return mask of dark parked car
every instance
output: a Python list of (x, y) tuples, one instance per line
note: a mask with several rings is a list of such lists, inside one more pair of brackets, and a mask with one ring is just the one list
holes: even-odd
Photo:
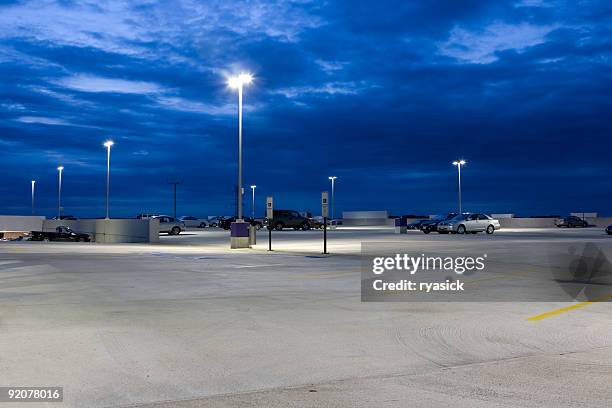
[(610, 225), (606, 228), (606, 232), (608, 235), (612, 235), (612, 224)]
[(78, 220), (78, 218), (74, 216), (70, 215), (62, 215), (58, 217), (58, 216), (52, 218), (52, 220)]
[[(231, 226), (231, 223), (235, 222), (236, 218), (237, 217), (231, 217), (229, 218), (224, 218), (219, 220), (219, 222), (218, 226), (224, 229), (225, 230), (229, 230)], [(255, 219), (253, 219), (250, 217), (243, 217), (244, 222), (248, 222), (258, 230), (262, 228), (263, 226), (263, 222), (259, 220)]]
[(423, 221), (420, 225), (420, 230), (426, 234), (428, 234), (431, 232), (437, 232), (437, 228), (439, 223), (443, 221), (447, 221), (455, 217), (457, 213), (452, 212), (444, 216), (439, 216), (430, 220)]
[(425, 220), (416, 220), (406, 224), (407, 229), (412, 230), (416, 230), (420, 229), (420, 227)]
[(588, 227), (588, 223), (584, 220), (579, 217), (575, 216), (569, 216), (567, 217), (561, 218), (556, 220), (555, 223), (557, 227), (562, 228), (560, 227), (573, 228), (579, 227), (581, 228)]
[(32, 231), (30, 241), (62, 241), (85, 242), (89, 242), (92, 240), (88, 234), (74, 232), (71, 228), (64, 226), (58, 226), (54, 232)]
[(279, 231), (285, 228), (292, 228), (295, 230), (307, 230), (311, 229), (313, 224), (312, 220), (306, 217), (302, 216), (299, 212), (292, 210), (274, 210), (272, 223), (271, 226), (268, 219), (264, 219), (264, 224), (268, 225), (268, 228), (273, 228)]

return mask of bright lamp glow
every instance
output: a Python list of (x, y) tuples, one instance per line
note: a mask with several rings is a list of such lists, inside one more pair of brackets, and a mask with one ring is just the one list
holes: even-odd
[(109, 140), (107, 141), (103, 144), (103, 145), (108, 148), (114, 145), (114, 142), (110, 140)]
[(465, 160), (461, 160), (459, 161), (455, 161), (451, 163), (456, 166), (461, 165), (465, 165), (467, 162)]
[(56, 169), (60, 171), (64, 170), (64, 167), (63, 166), (60, 166)]
[(256, 185), (251, 185), (250, 188), (255, 189), (256, 187)]
[(333, 180), (337, 179), (337, 176), (332, 176), (328, 177), (328, 179)]
[(242, 74), (228, 78), (228, 85), (230, 88), (237, 89), (245, 85), (252, 83), (253, 79), (252, 75), (248, 73), (240, 73)]

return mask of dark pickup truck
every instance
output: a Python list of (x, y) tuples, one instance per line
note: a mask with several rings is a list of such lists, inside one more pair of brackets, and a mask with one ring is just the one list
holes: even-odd
[(58, 226), (54, 232), (32, 231), (30, 241), (60, 241), (83, 242), (91, 242), (91, 237), (87, 234), (81, 233), (77, 233), (68, 227), (64, 226)]

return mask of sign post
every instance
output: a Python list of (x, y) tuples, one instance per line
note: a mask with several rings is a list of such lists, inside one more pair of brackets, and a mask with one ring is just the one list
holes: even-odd
[(324, 239), (323, 248), (323, 254), (328, 254), (327, 249), (327, 222), (329, 215), (329, 195), (327, 191), (323, 191), (321, 195), (321, 201), (323, 221), (324, 221), (323, 226), (323, 241)]
[(273, 197), (269, 196), (266, 199), (266, 216), (268, 220), (269, 240), (269, 251), (272, 251), (272, 247), (271, 243), (272, 239), (273, 217)]

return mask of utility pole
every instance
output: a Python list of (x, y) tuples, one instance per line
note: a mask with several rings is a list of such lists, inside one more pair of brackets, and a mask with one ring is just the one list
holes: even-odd
[(175, 182), (168, 182), (168, 184), (173, 185), (174, 198), (173, 203), (173, 215), (176, 220), (177, 216), (177, 185), (181, 184), (181, 182), (177, 181), (173, 181)]

